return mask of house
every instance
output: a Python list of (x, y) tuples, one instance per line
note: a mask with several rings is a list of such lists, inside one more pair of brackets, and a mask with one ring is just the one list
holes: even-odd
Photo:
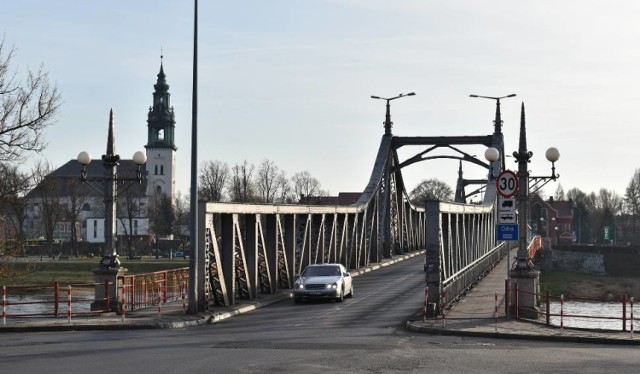
[(529, 204), (530, 202), (530, 214), (532, 231), (544, 237), (548, 237), (554, 246), (561, 245), (571, 245), (576, 241), (575, 226), (573, 216), (573, 201), (555, 201), (552, 196), (546, 201), (542, 199), (540, 195), (535, 193), (530, 195)]

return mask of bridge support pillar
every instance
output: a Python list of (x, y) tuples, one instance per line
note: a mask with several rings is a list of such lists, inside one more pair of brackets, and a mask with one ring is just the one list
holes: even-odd
[(510, 280), (509, 284), (510, 316), (519, 316), (520, 318), (537, 319), (539, 315), (539, 297), (539, 276), (540, 272), (535, 270), (523, 270), (517, 269), (509, 272)]
[(95, 294), (94, 302), (90, 305), (91, 311), (106, 310), (108, 300), (108, 305), (114, 310), (119, 311), (120, 309), (118, 305), (118, 292), (119, 290), (118, 277), (123, 275), (129, 270), (121, 267), (119, 268), (96, 268), (91, 270), (94, 274)]

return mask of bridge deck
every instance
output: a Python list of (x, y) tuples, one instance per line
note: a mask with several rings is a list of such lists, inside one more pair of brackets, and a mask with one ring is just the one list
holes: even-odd
[(497, 291), (498, 297), (498, 314), (501, 318), (505, 317), (505, 280), (507, 276), (507, 258), (513, 259), (516, 253), (516, 248), (513, 248), (509, 255), (504, 257), (497, 266), (494, 267), (489, 274), (476, 285), (458, 302), (447, 312), (446, 319), (467, 319), (474, 318), (485, 319), (490, 322), (494, 318), (495, 302), (495, 294)]

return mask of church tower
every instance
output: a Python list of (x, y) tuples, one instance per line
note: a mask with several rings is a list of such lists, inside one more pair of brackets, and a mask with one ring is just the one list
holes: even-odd
[(161, 55), (161, 64), (156, 84), (154, 85), (153, 104), (149, 109), (148, 118), (148, 142), (145, 146), (147, 157), (147, 196), (154, 196), (164, 194), (174, 199), (176, 191), (176, 154), (177, 148), (174, 141), (175, 127), (175, 118), (173, 108), (170, 104), (169, 86), (166, 82)]

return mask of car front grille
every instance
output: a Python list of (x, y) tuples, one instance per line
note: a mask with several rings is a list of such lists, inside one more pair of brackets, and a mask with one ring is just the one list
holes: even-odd
[(323, 289), (327, 286), (324, 284), (306, 284), (305, 287), (308, 290), (318, 290)]

